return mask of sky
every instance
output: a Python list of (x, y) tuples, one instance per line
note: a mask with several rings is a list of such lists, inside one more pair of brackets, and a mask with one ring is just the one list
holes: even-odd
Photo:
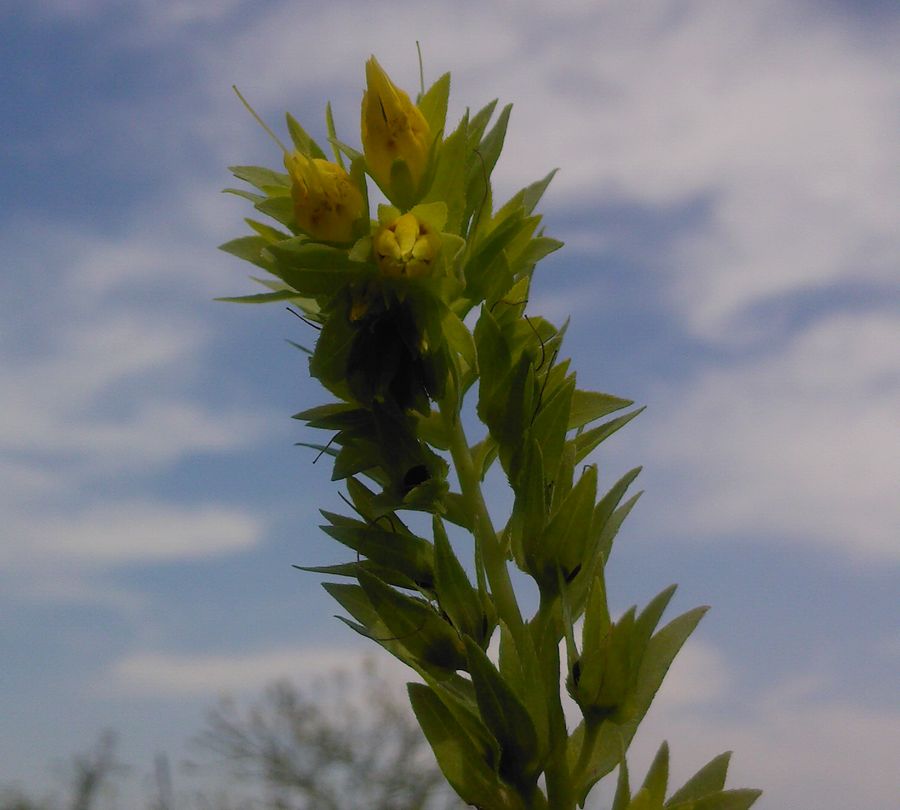
[[(595, 454), (606, 483), (640, 462), (645, 496), (623, 528), (609, 571), (611, 597), (620, 611), (678, 581), (674, 610), (709, 603), (713, 607), (673, 668), (634, 746), (634, 773), (642, 772), (662, 738), (670, 740), (676, 782), (724, 750), (734, 750), (731, 785), (764, 788), (760, 810), (897, 807), (900, 740), (900, 239), (900, 6), (875, 0), (593, 0), (405, 3), (214, 0), (3, 0), (0, 4), (0, 758), (0, 780), (44, 790), (56, 785), (53, 765), (113, 727), (138, 782), (160, 750), (177, 759), (219, 694), (251, 695), (280, 675), (304, 682), (335, 667), (356, 665), (369, 649), (333, 618), (336, 608), (314, 579), (290, 567), (344, 559), (318, 528), (318, 509), (342, 506), (326, 467), (293, 442), (319, 439), (289, 415), (325, 400), (287, 340), (310, 340), (306, 327), (278, 306), (253, 308), (216, 303), (214, 297), (254, 292), (247, 267), (215, 247), (244, 232), (245, 202), (221, 193), (233, 164), (279, 165), (279, 152), (233, 97), (233, 83), (276, 128), (287, 109), (324, 141), (323, 105), (331, 99), (340, 136), (355, 143), (366, 58), (373, 53), (402, 87), (418, 87), (417, 39), (428, 79), (452, 71), (450, 121), (496, 97), (515, 104), (506, 147), (495, 174), (496, 200), (559, 167), (541, 207), (548, 232), (567, 245), (539, 266), (529, 311), (571, 323), (566, 342), (582, 387), (628, 396), (648, 409)], [(495, 480), (489, 506), (500, 515), (507, 501)]]

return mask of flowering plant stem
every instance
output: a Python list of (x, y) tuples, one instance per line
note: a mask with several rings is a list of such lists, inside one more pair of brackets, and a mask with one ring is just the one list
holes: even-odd
[[(326, 116), (332, 161), (291, 115), (286, 116), (293, 149), (282, 148), (285, 173), (251, 165), (231, 169), (255, 190), (231, 189), (276, 224), (247, 220), (254, 234), (230, 241), (223, 249), (264, 269), (266, 293), (229, 300), (290, 302), (319, 332), (308, 366), (334, 400), (295, 415), (311, 427), (331, 432), (329, 443), (308, 445), (334, 459), (333, 479), (344, 481), (354, 516), (323, 511), (325, 532), (356, 554), (354, 562), (308, 569), (342, 579), (322, 584), (350, 615), (344, 622), (404, 662), (420, 679), (407, 685), (412, 708), (448, 782), (465, 802), (482, 810), (575, 810), (599, 780), (618, 768), (615, 810), (747, 810), (759, 791), (724, 790), (727, 757), (715, 759), (667, 800), (668, 748), (664, 743), (641, 788), (632, 796), (625, 751), (675, 656), (706, 610), (698, 607), (657, 628), (675, 588), (667, 588), (639, 612), (633, 607), (614, 621), (608, 608), (605, 569), (617, 532), (639, 496), (623, 500), (639, 469), (628, 472), (604, 494), (598, 493), (598, 467), (586, 460), (599, 445), (638, 414), (638, 409), (600, 421), (634, 404), (627, 399), (578, 388), (568, 360), (558, 360), (565, 330), (526, 312), (535, 265), (562, 244), (544, 235), (534, 210), (554, 174), (528, 186), (494, 211), (490, 175), (503, 147), (510, 107), (505, 107), (489, 130), (496, 102), (464, 118), (445, 136), (449, 73), (412, 101), (372, 58), (366, 65), (367, 88), (362, 101), (361, 152), (338, 140), (329, 104)], [(511, 515), (498, 530), (485, 503), (482, 480), (497, 463), (514, 496)], [(535, 615), (524, 618), (509, 566), (534, 580), (541, 598)], [(461, 417), (466, 397), (473, 398), (486, 437), (470, 446)], [(466, 534), (472, 537), (474, 585), (456, 553)], [(431, 536), (415, 533), (402, 519), (409, 512), (431, 517)], [(372, 217), (369, 186), (376, 185), (388, 200)]]

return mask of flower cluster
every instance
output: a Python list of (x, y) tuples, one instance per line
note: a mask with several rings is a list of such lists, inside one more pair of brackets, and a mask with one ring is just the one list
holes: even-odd
[[(324, 585), (352, 618), (345, 621), (415, 670), (423, 682), (410, 685), (410, 702), (449, 782), (464, 801), (483, 810), (574, 810), (598, 780), (620, 765), (616, 810), (663, 810), (668, 749), (662, 751), (644, 787), (632, 798), (623, 755), (672, 660), (704, 612), (693, 610), (656, 629), (673, 589), (613, 622), (607, 607), (604, 569), (620, 525), (637, 499), (624, 496), (639, 470), (630, 471), (598, 499), (598, 474), (588, 455), (639, 412), (634, 410), (594, 424), (633, 403), (611, 395), (578, 389), (569, 361), (558, 359), (564, 330), (526, 312), (535, 265), (562, 244), (544, 235), (535, 208), (552, 178), (552, 172), (494, 209), (490, 178), (503, 146), (510, 110), (490, 103), (444, 134), (451, 77), (446, 73), (413, 101), (371, 57), (367, 64), (358, 150), (338, 139), (329, 105), (326, 114), (330, 158), (290, 114), (286, 118), (293, 148), (283, 148), (284, 173), (259, 166), (235, 166), (232, 173), (255, 189), (231, 189), (276, 223), (247, 219), (253, 233), (226, 243), (223, 249), (267, 271), (266, 293), (229, 300), (290, 302), (319, 335), (309, 349), (309, 372), (334, 396), (333, 401), (295, 415), (309, 426), (332, 433), (328, 443), (309, 445), (333, 458), (333, 478), (344, 482), (355, 517), (323, 511), (326, 533), (356, 554), (351, 563), (308, 569), (349, 580)], [(759, 793), (723, 790), (727, 760), (718, 758), (664, 805), (673, 810), (747, 810)], [(513, 510), (503, 528), (494, 527), (480, 484), (496, 462), (512, 489)], [(535, 581), (541, 600), (535, 615), (525, 620), (509, 574), (510, 563)], [(485, 435), (472, 445), (465, 436), (461, 407), (471, 392)], [(450, 540), (446, 524), (472, 537), (474, 584)], [(584, 716), (581, 724), (569, 734), (559, 694), (561, 678)], [(425, 512), (431, 519), (431, 538), (410, 530), (400, 515), (405, 511)], [(388, 201), (372, 212), (369, 190), (375, 186)], [(489, 644), (499, 634), (499, 659), (487, 655)], [(573, 629), (583, 620), (580, 649)]]

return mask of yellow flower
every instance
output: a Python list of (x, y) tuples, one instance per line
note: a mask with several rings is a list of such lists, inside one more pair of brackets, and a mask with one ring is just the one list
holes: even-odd
[(418, 186), (427, 165), (432, 138), (430, 127), (420, 110), (412, 102), (405, 92), (396, 87), (373, 56), (366, 63), (367, 89), (363, 96), (361, 122), (361, 136), (366, 161), (371, 174), (384, 189), (390, 188), (391, 168), (395, 160), (400, 159), (406, 162), (414, 186)]
[(292, 181), (292, 195), (296, 224), (314, 239), (330, 242), (350, 242), (353, 238), (353, 224), (365, 213), (365, 203), (362, 193), (352, 181), (346, 171), (337, 164), (323, 159), (310, 159), (296, 151), (291, 154), (285, 154), (284, 162)]
[(378, 229), (374, 238), (374, 251), (378, 265), (384, 275), (390, 277), (422, 277), (430, 274), (441, 247), (441, 237), (435, 229), (411, 213), (407, 213), (398, 217), (389, 224)]

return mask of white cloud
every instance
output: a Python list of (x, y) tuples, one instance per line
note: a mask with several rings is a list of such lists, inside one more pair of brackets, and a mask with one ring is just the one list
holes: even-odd
[(787, 347), (708, 370), (670, 390), (657, 392), (665, 408), (645, 429), (641, 455), (653, 459), (653, 473), (661, 471), (665, 481), (657, 514), (663, 522), (676, 514), (680, 535), (704, 538), (752, 531), (755, 537), (783, 538), (824, 545), (861, 560), (900, 559), (900, 503), (896, 497), (900, 475), (900, 421), (900, 320), (891, 315), (850, 314), (824, 318), (796, 335)]
[[(203, 91), (210, 102), (197, 126), (222, 148), (221, 120), (240, 120), (228, 86), (236, 79), (272, 121), (291, 99), (312, 130), (321, 131), (318, 108), (328, 94), (335, 100), (339, 129), (353, 142), (364, 57), (374, 48), (398, 81), (412, 89), (418, 82), (412, 42), (421, 39), (429, 76), (453, 70), (451, 121), (467, 102), (476, 108), (495, 95), (516, 105), (507, 148), (496, 175), (501, 195), (537, 178), (554, 165), (562, 168), (547, 198), (551, 205), (571, 206), (618, 201), (668, 211), (703, 200), (704, 213), (682, 229), (665, 256), (673, 300), (690, 330), (716, 341), (756, 335), (759, 327), (748, 320), (756, 307), (796, 292), (822, 289), (843, 282), (891, 285), (900, 256), (894, 232), (900, 209), (900, 152), (896, 137), (899, 63), (889, 37), (869, 34), (811, 4), (755, 3), (657, 0), (640, 6), (615, 0), (600, 4), (467, 5), (386, 3), (376, 9), (340, 2), (313, 10), (284, 3), (244, 27), (227, 46), (220, 43), (201, 52)], [(341, 48), (334, 48), (335, 32), (340, 32)]]
[[(161, 696), (190, 694), (212, 696), (225, 693), (244, 693), (258, 690), (276, 680), (285, 679), (310, 685), (343, 672), (352, 676), (372, 660), (371, 647), (319, 647), (313, 646), (270, 649), (258, 652), (214, 655), (136, 652), (121, 659), (113, 665), (108, 677), (115, 687), (126, 692)], [(416, 674), (388, 656), (378, 656), (378, 669), (398, 684), (413, 678)]]
[(657, 698), (660, 704), (671, 710), (676, 708), (684, 709), (716, 703), (726, 696), (733, 687), (733, 676), (721, 652), (710, 643), (697, 639), (690, 639), (679, 653), (668, 673)]
[[(830, 695), (827, 681), (817, 674), (775, 685), (756, 695), (741, 694), (721, 652), (707, 642), (691, 639), (679, 655), (629, 755), (634, 781), (640, 781), (661, 739), (669, 739), (672, 752), (671, 786), (678, 785), (713, 757), (726, 750), (734, 750), (728, 786), (760, 787), (766, 792), (758, 807), (815, 807), (819, 810), (842, 810), (847, 807), (886, 807), (892, 801), (896, 787), (892, 760), (900, 742), (900, 715), (890, 709), (877, 712)], [(320, 685), (340, 671), (351, 676), (372, 659), (367, 647), (312, 647), (305, 648), (283, 647), (248, 653), (218, 654), (135, 652), (117, 661), (102, 680), (103, 685), (125, 694), (170, 698), (253, 693), (283, 677), (306, 686)], [(386, 655), (376, 657), (378, 668), (398, 690), (413, 673)], [(600, 790), (590, 806), (599, 806)]]
[(723, 751), (734, 750), (728, 784), (734, 787), (756, 787), (765, 791), (757, 806), (762, 810), (769, 808), (816, 808), (820, 810), (843, 810), (848, 807), (889, 807), (896, 797), (896, 752), (900, 746), (900, 712), (888, 707), (876, 710), (822, 692), (797, 698), (795, 690), (778, 686), (774, 691), (792, 696), (786, 700), (771, 699), (766, 692), (757, 699), (740, 699), (732, 692), (716, 711), (674, 710), (662, 703), (652, 709), (632, 749), (631, 761), (636, 780), (642, 777), (661, 739), (669, 740), (672, 753), (672, 785), (682, 784), (695, 770)]
[[(848, 807), (888, 807), (895, 798), (897, 785), (894, 762), (900, 741), (900, 713), (892, 706), (876, 711), (859, 702), (840, 697), (824, 671), (812, 670), (760, 688), (741, 682), (717, 647), (694, 637), (680, 651), (630, 749), (629, 762), (632, 784), (640, 784), (661, 741), (668, 740), (671, 754), (670, 791), (684, 783), (698, 768), (725, 751), (733, 751), (727, 787), (752, 787), (764, 790), (758, 808), (815, 808), (819, 810), (843, 810)], [(589, 808), (608, 806), (615, 785), (603, 783), (592, 796)]]
[(213, 503), (178, 506), (164, 502), (122, 499), (99, 503), (90, 507), (66, 510), (56, 514), (32, 515), (14, 522), (5, 532), (10, 540), (2, 550), (5, 566), (38, 568), (49, 560), (55, 564), (65, 560), (69, 565), (92, 567), (200, 558), (246, 550), (257, 544), (263, 535), (264, 523), (257, 517), (241, 509)]

